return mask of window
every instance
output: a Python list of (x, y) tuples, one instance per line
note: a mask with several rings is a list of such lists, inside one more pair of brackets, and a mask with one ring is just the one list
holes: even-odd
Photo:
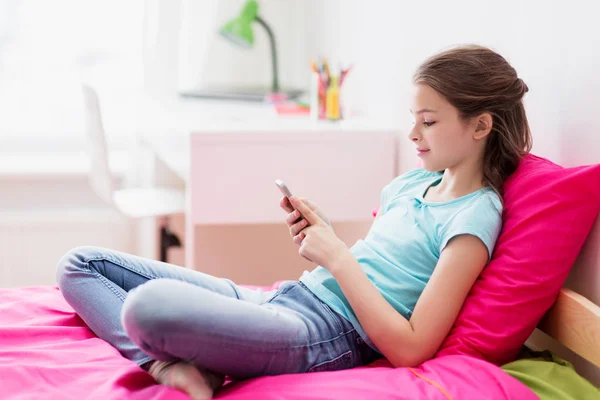
[[(144, 0), (0, 0), (0, 131), (0, 150), (50, 150), (81, 149), (86, 140), (83, 134), (83, 108), (79, 83), (83, 80), (92, 83), (100, 93), (112, 93), (111, 99), (122, 98), (118, 94), (143, 88), (143, 71), (142, 67)], [(131, 126), (126, 109), (111, 101), (110, 108), (123, 111), (115, 114), (112, 126), (113, 134), (119, 134), (119, 126)]]

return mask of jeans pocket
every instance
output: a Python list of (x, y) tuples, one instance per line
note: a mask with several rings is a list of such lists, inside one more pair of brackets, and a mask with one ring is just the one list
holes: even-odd
[(330, 360), (326, 361), (315, 365), (308, 370), (308, 372), (313, 372), (334, 371), (348, 369), (352, 368), (354, 366), (353, 361), (353, 355), (351, 350), (350, 350)]

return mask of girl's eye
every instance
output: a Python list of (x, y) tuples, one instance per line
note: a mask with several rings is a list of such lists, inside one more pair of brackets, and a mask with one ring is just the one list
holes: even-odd
[(435, 124), (435, 122), (423, 122), (423, 126), (424, 125), (427, 127), (429, 127)]

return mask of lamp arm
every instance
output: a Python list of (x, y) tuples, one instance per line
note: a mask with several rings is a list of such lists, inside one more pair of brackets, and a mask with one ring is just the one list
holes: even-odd
[(261, 17), (257, 15), (255, 21), (264, 27), (269, 37), (271, 50), (272, 66), (272, 92), (279, 92), (278, 68), (277, 61), (277, 57), (275, 40), (273, 32), (271, 29)]

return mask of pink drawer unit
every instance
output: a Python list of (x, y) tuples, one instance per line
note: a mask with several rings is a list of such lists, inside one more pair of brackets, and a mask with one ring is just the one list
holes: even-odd
[(308, 198), (317, 203), (333, 221), (363, 221), (372, 219), (371, 210), (379, 204), (380, 190), (397, 174), (397, 143), (398, 133), (393, 131), (354, 131), (225, 132), (191, 133), (191, 148), (190, 178), (188, 184), (188, 225), (215, 224), (246, 224), (283, 222), (284, 215), (278, 204), (281, 195), (273, 181), (281, 178), (295, 195)]

